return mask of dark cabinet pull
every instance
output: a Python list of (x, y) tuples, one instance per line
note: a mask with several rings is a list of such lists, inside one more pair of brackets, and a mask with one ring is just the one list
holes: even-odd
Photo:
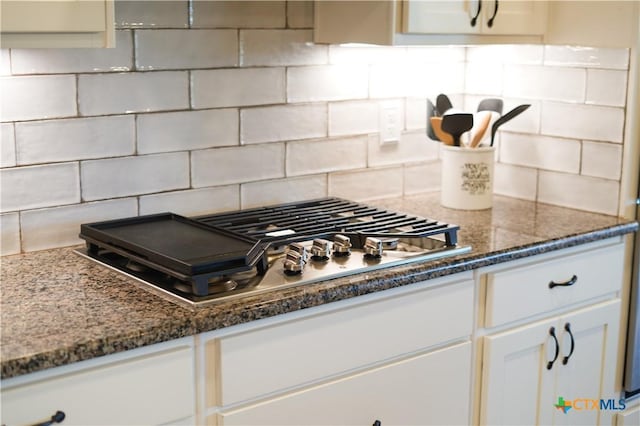
[(562, 364), (565, 365), (567, 364), (574, 351), (575, 347), (575, 341), (574, 337), (570, 328), (570, 323), (566, 323), (564, 327), (565, 331), (567, 331), (568, 332), (571, 339), (571, 344), (570, 353), (566, 356), (563, 357)]
[(470, 23), (472, 27), (475, 27), (476, 24), (482, 8), (482, 0), (478, 0), (478, 8), (475, 16), (472, 18)]
[(553, 281), (549, 281), (549, 288), (551, 289), (558, 286), (566, 287), (574, 285), (577, 281), (578, 279), (577, 275), (573, 275), (573, 277), (568, 281), (561, 283), (557, 283)]
[(490, 29), (493, 25), (494, 19), (495, 19), (498, 12), (499, 4), (499, 0), (495, 0), (495, 7), (494, 12), (492, 16), (488, 21), (487, 24)]
[(557, 338), (555, 334), (555, 327), (551, 327), (549, 331), (549, 335), (554, 338), (555, 346), (555, 354), (553, 360), (547, 362), (547, 369), (550, 370), (552, 369), (553, 365), (557, 359), (559, 354), (559, 343)]
[(32, 426), (50, 426), (57, 423), (62, 423), (64, 420), (66, 416), (64, 412), (62, 411), (56, 411), (56, 412), (50, 419), (43, 422), (37, 423)]
[(379, 420), (375, 420), (372, 426), (381, 426), (382, 424)]

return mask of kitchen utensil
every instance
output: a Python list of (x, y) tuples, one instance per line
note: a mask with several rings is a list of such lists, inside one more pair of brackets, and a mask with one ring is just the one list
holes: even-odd
[(478, 105), (477, 111), (494, 111), (501, 115), (503, 111), (503, 100), (496, 98), (489, 98), (487, 99), (483, 99)]
[(431, 117), (435, 117), (437, 114), (436, 108), (432, 102), (428, 98), (427, 100), (427, 135), (430, 139), (435, 141), (439, 141), (438, 137), (436, 136), (434, 132), (433, 127), (431, 124)]
[(491, 120), (492, 116), (491, 111), (481, 111), (476, 114), (474, 121), (474, 127), (472, 130), (472, 137), (469, 146), (472, 148), (476, 148), (479, 144), (485, 134)]
[(430, 121), (431, 123), (431, 127), (436, 135), (438, 140), (448, 145), (454, 145), (454, 140), (452, 135), (443, 131), (442, 126), (443, 117), (431, 117)]
[(444, 94), (439, 94), (436, 99), (436, 106), (437, 110), (440, 115), (444, 115), (447, 111), (448, 110), (452, 108), (452, 104), (449, 98)]
[(496, 132), (500, 126), (514, 118), (519, 115), (531, 106), (530, 104), (524, 104), (516, 107), (501, 117), (492, 125), (491, 132), (491, 146), (493, 146)]
[(453, 146), (460, 146), (460, 138), (462, 134), (470, 130), (473, 126), (473, 114), (465, 113), (461, 113), (457, 114), (450, 114), (442, 117), (442, 122), (441, 129), (453, 136)]

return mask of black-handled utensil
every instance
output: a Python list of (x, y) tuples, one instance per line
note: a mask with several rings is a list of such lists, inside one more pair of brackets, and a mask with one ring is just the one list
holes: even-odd
[(488, 98), (482, 100), (478, 105), (477, 110), (478, 112), (483, 111), (494, 111), (501, 115), (503, 111), (503, 100), (496, 98)]
[(524, 104), (516, 107), (501, 117), (493, 123), (491, 131), (491, 141), (490, 146), (493, 146), (496, 132), (500, 126), (514, 118), (519, 115), (531, 106), (530, 104)]
[(452, 104), (449, 98), (444, 94), (439, 94), (436, 99), (436, 107), (439, 114), (439, 115), (443, 116), (446, 112), (447, 111), (452, 108)]
[(442, 117), (442, 129), (453, 136), (453, 146), (460, 146), (460, 138), (462, 134), (470, 130), (473, 126), (473, 114), (465, 113), (460, 113), (456, 114), (449, 114)]
[(431, 117), (437, 116), (436, 112), (436, 108), (431, 101), (427, 99), (426, 125), (427, 129), (427, 135), (430, 139), (435, 141), (439, 141), (439, 138), (435, 134), (433, 127), (431, 123)]

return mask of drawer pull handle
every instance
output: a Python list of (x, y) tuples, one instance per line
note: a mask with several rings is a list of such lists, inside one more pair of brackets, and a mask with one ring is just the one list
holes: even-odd
[(551, 289), (558, 286), (565, 287), (571, 286), (575, 284), (576, 283), (578, 279), (577, 275), (573, 275), (573, 277), (568, 281), (560, 283), (555, 283), (557, 282), (551, 281), (549, 284), (549, 288)]
[(570, 323), (566, 323), (564, 327), (565, 331), (567, 331), (568, 332), (571, 339), (571, 344), (570, 353), (566, 356), (563, 357), (562, 364), (565, 365), (567, 364), (574, 351), (575, 347), (575, 340), (570, 328)]
[(479, 0), (478, 3), (478, 7), (477, 11), (475, 15), (471, 20), (470, 25), (473, 27), (475, 27), (482, 8), (482, 0)]
[(50, 426), (57, 423), (62, 423), (64, 420), (66, 416), (64, 412), (62, 411), (56, 411), (56, 412), (49, 420), (35, 424), (35, 425), (32, 426)]
[(494, 21), (498, 12), (499, 4), (499, 0), (495, 0), (495, 6), (493, 14), (489, 20), (488, 20), (487, 24), (489, 28), (492, 28)]
[(547, 362), (547, 370), (551, 370), (553, 366), (553, 365), (557, 359), (559, 354), (559, 343), (557, 338), (555, 334), (555, 327), (551, 327), (549, 331), (549, 335), (554, 338), (555, 348), (555, 354), (553, 360)]

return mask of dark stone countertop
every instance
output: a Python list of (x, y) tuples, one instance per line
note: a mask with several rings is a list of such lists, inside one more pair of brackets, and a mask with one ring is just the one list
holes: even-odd
[(393, 199), (380, 200), (366, 203), (373, 205), (437, 219), (460, 225), (459, 244), (472, 246), (472, 252), (451, 258), (381, 270), (361, 275), (281, 290), (195, 309), (186, 308), (165, 300), (134, 285), (125, 277), (79, 256), (70, 247), (1, 257), (1, 328), (0, 353), (3, 379), (62, 365), (298, 310), (459, 272), (633, 232), (639, 228), (637, 222), (619, 218), (498, 196), (494, 197), (494, 208), (482, 211), (460, 211), (443, 208), (439, 204), (439, 192)]

